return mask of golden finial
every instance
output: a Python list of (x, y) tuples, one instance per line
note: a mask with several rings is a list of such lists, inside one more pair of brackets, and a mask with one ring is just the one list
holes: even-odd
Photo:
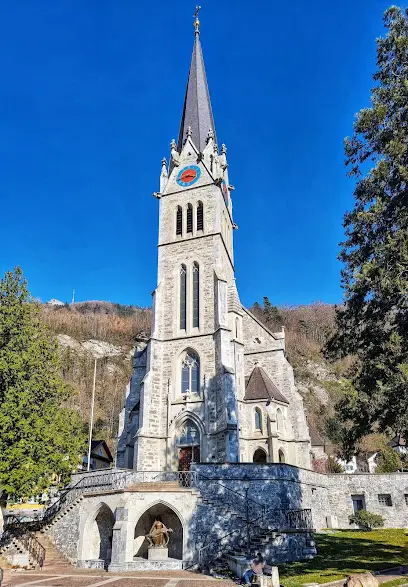
[(194, 20), (195, 34), (197, 34), (197, 36), (200, 32), (200, 22), (198, 18), (199, 10), (200, 12), (201, 6), (196, 5), (196, 10), (194, 15), (195, 21)]

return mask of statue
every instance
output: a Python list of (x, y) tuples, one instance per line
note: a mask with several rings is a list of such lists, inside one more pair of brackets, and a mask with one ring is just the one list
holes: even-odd
[(149, 543), (149, 547), (158, 548), (164, 548), (168, 546), (169, 540), (169, 533), (173, 532), (173, 530), (165, 526), (164, 523), (156, 519), (151, 528), (149, 534), (146, 535), (146, 539), (147, 539)]

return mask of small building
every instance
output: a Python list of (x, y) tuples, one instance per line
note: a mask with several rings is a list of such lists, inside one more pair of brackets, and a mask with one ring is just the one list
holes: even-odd
[(372, 452), (362, 455), (356, 455), (352, 456), (350, 460), (346, 462), (345, 460), (337, 459), (339, 463), (344, 469), (345, 473), (351, 474), (358, 473), (375, 473), (377, 465), (377, 460), (378, 452)]
[[(92, 440), (91, 445), (90, 466), (90, 470), (106, 469), (111, 467), (113, 464), (113, 458), (108, 446), (104, 440)], [(82, 466), (82, 470), (87, 470), (88, 460), (88, 452), (83, 457)]]
[(392, 448), (402, 456), (406, 455), (407, 453), (407, 448), (405, 439), (399, 435), (393, 438), (388, 444), (391, 448)]
[(325, 440), (311, 423), (308, 423), (309, 427), (309, 433), (311, 441), (311, 453), (312, 461), (321, 460), (328, 460), (328, 455), (326, 452), (326, 444)]

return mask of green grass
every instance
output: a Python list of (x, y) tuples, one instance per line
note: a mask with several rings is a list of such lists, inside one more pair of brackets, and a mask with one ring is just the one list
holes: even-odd
[[(340, 579), (352, 573), (372, 571), (394, 567), (403, 564), (408, 564), (408, 538), (403, 529), (384, 529), (368, 532), (363, 532), (359, 530), (338, 531), (334, 533), (321, 533), (315, 535), (318, 553), (313, 560), (283, 564), (279, 567), (281, 584), (287, 587), (300, 587), (304, 583), (324, 583)], [(408, 582), (407, 578), (395, 585)], [(390, 581), (386, 587), (393, 587)]]

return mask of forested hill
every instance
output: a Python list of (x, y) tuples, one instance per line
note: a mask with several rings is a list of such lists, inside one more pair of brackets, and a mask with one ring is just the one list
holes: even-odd
[[(98, 358), (95, 415), (95, 435), (106, 440), (114, 449), (114, 439), (117, 431), (118, 415), (123, 405), (126, 387), (131, 374), (131, 357), (135, 347), (142, 344), (150, 333), (151, 309), (132, 306), (126, 306), (100, 301), (91, 301), (71, 304), (43, 304), (42, 309), (43, 319), (57, 336), (61, 350), (63, 377), (78, 391), (73, 403), (79, 410), (85, 422), (89, 419), (94, 360)], [(275, 331), (285, 327), (287, 355), (295, 370), (296, 383), (305, 400), (309, 419), (321, 432), (325, 420), (331, 413), (334, 402), (339, 398), (342, 392), (341, 378), (347, 374), (347, 363), (328, 364), (320, 351), (334, 325), (334, 306), (318, 302), (310, 305), (277, 308), (271, 305), (267, 297), (261, 304), (255, 303), (251, 310), (270, 329)]]

